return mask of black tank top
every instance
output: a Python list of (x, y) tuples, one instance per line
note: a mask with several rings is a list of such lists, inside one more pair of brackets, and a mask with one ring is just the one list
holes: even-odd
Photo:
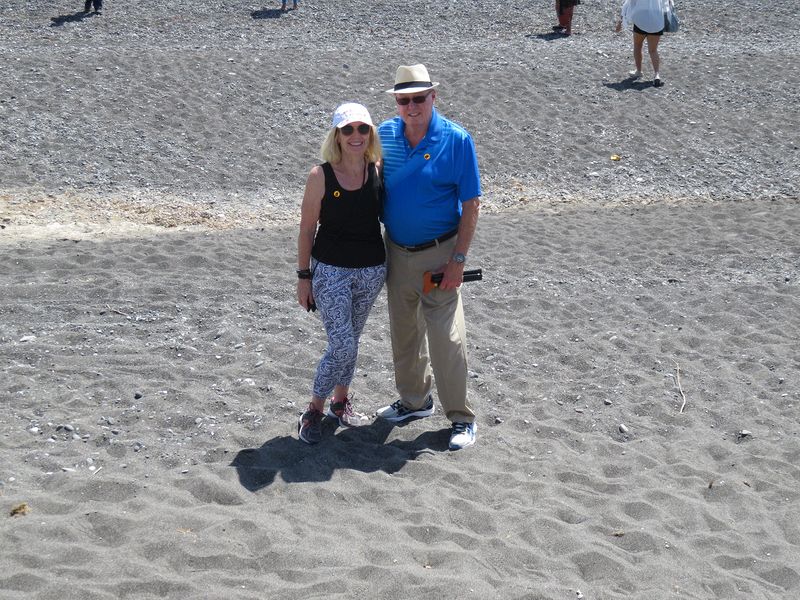
[(374, 162), (368, 165), (367, 181), (360, 189), (352, 191), (344, 189), (339, 183), (331, 165), (327, 162), (322, 165), (325, 178), (325, 192), (322, 201), (318, 228), (311, 255), (318, 261), (335, 266), (351, 268), (359, 268), (379, 265), (385, 263), (385, 249), (379, 220), (383, 204), (383, 183), (378, 175)]

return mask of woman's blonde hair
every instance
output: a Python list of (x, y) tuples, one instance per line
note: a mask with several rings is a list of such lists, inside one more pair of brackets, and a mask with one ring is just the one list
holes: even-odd
[[(342, 155), (337, 134), (339, 127), (335, 127), (330, 130), (321, 147), (320, 155), (323, 161), (335, 164), (341, 161)], [(368, 163), (376, 162), (382, 158), (382, 149), (379, 137), (374, 126), (370, 126), (370, 130), (368, 143), (364, 153), (365, 158)]]

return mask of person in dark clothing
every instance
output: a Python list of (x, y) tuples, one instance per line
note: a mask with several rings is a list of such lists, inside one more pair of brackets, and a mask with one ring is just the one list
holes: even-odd
[(558, 25), (554, 26), (553, 30), (568, 36), (572, 34), (572, 21), (574, 13), (574, 7), (580, 4), (580, 0), (556, 0), (555, 7), (558, 19)]
[(84, 13), (89, 13), (93, 6), (95, 14), (100, 14), (102, 7), (102, 0), (85, 0)]
[(386, 279), (386, 257), (380, 222), (383, 203), (383, 186), (381, 174), (381, 144), (368, 110), (358, 103), (344, 103), (335, 110), (331, 129), (322, 147), (323, 164), (312, 168), (308, 177), (302, 204), (298, 245), (297, 296), (299, 304), (306, 310), (319, 310), (328, 338), (328, 346), (317, 368), (311, 399), (298, 424), (299, 439), (311, 445), (320, 441), (324, 404), (332, 393), (327, 416), (337, 419), (340, 425), (351, 427), (366, 423), (369, 419), (353, 409), (349, 388), (354, 375), (360, 336), (373, 304)]

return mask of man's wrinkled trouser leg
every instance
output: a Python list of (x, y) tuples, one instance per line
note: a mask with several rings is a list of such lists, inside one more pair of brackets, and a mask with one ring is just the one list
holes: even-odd
[(439, 400), (447, 418), (455, 422), (473, 422), (475, 415), (467, 400), (466, 332), (460, 290), (441, 291), (437, 288), (423, 295), (423, 273), (444, 266), (452, 255), (455, 244), (454, 238), (435, 247), (417, 252), (407, 252), (387, 239), (388, 265), (387, 290), (396, 385), (404, 404), (409, 408), (421, 408), (432, 389), (432, 375), (435, 379)]

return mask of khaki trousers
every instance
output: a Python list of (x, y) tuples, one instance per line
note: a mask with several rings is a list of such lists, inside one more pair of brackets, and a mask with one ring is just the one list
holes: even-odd
[(451, 238), (434, 247), (416, 252), (409, 252), (394, 243), (386, 236), (388, 266), (387, 285), (388, 306), (396, 386), (403, 404), (412, 409), (421, 408), (430, 392), (435, 379), (439, 400), (446, 417), (453, 422), (474, 422), (475, 415), (467, 400), (467, 370), (465, 322), (460, 290), (442, 291), (437, 288), (423, 295), (423, 273), (443, 267), (451, 258), (457, 238)]

